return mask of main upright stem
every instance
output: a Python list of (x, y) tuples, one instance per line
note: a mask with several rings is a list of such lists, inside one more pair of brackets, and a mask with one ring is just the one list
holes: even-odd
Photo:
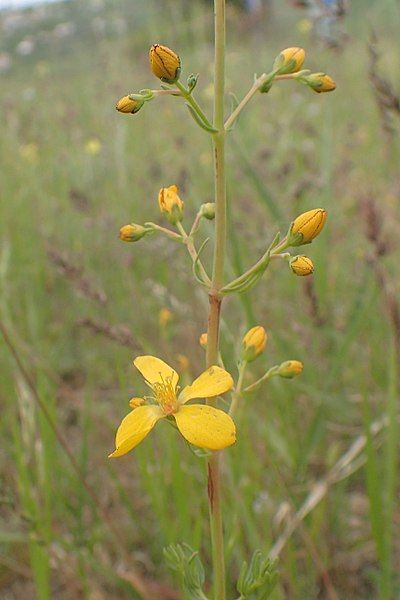
[[(212, 282), (209, 297), (208, 331), (206, 360), (208, 368), (218, 363), (221, 298), (220, 290), (223, 285), (226, 233), (226, 195), (225, 162), (224, 96), (225, 80), (225, 0), (214, 0), (215, 44), (214, 106), (214, 116), (213, 125), (217, 131), (213, 135), (214, 169), (215, 185), (215, 239)], [(208, 492), (212, 546), (212, 553), (214, 580), (214, 594), (215, 600), (226, 600), (224, 550), (223, 529), (221, 504), (220, 453), (216, 451), (208, 461)], [(215, 405), (215, 399), (208, 399), (208, 404)]]

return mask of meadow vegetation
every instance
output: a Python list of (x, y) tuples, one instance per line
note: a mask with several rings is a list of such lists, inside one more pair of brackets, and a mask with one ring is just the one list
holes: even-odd
[[(1, 451), (0, 596), (7, 598), (135, 598), (135, 576), (144, 577), (155, 598), (177, 598), (177, 586), (163, 559), (163, 547), (180, 540), (201, 551), (206, 567), (210, 561), (204, 464), (164, 422), (127, 458), (109, 462), (115, 431), (131, 397), (145, 390), (131, 363), (136, 354), (156, 354), (181, 372), (184, 384), (203, 371), (204, 351), (197, 341), (206, 328), (207, 296), (194, 283), (185, 248), (155, 236), (130, 246), (117, 239), (120, 226), (128, 222), (159, 221), (158, 189), (178, 183), (190, 223), (201, 203), (214, 201), (210, 141), (175, 98), (158, 98), (135, 115), (117, 115), (114, 104), (123, 94), (155, 84), (148, 66), (148, 48), (157, 41), (178, 50), (186, 71), (202, 73), (196, 91), (209, 114), (212, 100), (212, 9), (206, 2), (171, 0), (102, 2), (75, 0), (24, 13), (23, 23), (6, 29), (3, 14), (2, 52), (12, 56), (11, 66), (1, 74), (0, 316), (3, 332), (0, 350)], [(399, 249), (399, 94), (398, 83), (400, 6), (395, 0), (352, 2), (344, 27), (348, 35), (339, 49), (326, 48), (305, 28), (302, 13), (278, 1), (269, 19), (250, 28), (236, 6), (228, 10), (227, 87), (241, 97), (251, 85), (254, 72), (263, 73), (283, 47), (304, 46), (310, 68), (325, 69), (338, 83), (334, 96), (314, 94), (306, 86), (281, 84), (244, 111), (228, 143), (229, 217), (233, 233), (229, 241), (227, 272), (235, 275), (258, 259), (279, 227), (284, 232), (295, 215), (321, 205), (328, 211), (328, 221), (318, 243), (306, 248), (316, 267), (312, 278), (296, 278), (285, 265), (274, 263), (254, 292), (227, 300), (222, 322), (222, 350), (227, 370), (236, 375), (237, 338), (256, 323), (265, 326), (269, 337), (266, 352), (251, 368), (255, 376), (291, 357), (305, 364), (302, 375), (290, 382), (275, 379), (246, 399), (237, 414), (238, 443), (228, 452), (224, 506), (227, 569), (234, 582), (241, 564), (256, 547), (279, 558), (280, 577), (273, 599), (395, 598), (399, 596), (398, 419), (398, 372), (400, 352)], [(67, 443), (69, 458), (43, 413), (42, 405)], [(34, 40), (33, 50), (24, 56), (14, 51), (23, 39)], [(371, 75), (371, 43), (378, 55)], [(211, 223), (201, 226), (211, 236)]]

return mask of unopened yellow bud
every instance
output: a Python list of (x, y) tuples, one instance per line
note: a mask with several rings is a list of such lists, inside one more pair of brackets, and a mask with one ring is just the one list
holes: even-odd
[(288, 245), (294, 246), (298, 246), (309, 243), (320, 233), (325, 223), (327, 216), (326, 210), (319, 208), (304, 212), (296, 218), (293, 223), (290, 230), (288, 242)]
[(297, 376), (302, 373), (303, 367), (303, 363), (299, 361), (295, 360), (291, 360), (281, 363), (278, 369), (278, 375), (285, 378), (293, 378)]
[(245, 335), (242, 342), (242, 359), (250, 362), (256, 359), (263, 351), (266, 345), (267, 341), (267, 334), (265, 330), (262, 326), (257, 326), (250, 329)]
[(323, 73), (313, 73), (303, 79), (315, 92), (319, 93), (328, 92), (332, 91), (336, 89), (336, 84), (334, 80), (330, 76)]
[(180, 198), (178, 194), (178, 188), (175, 184), (166, 188), (162, 188), (159, 192), (158, 200), (160, 209), (162, 213), (166, 215), (167, 219), (173, 224), (176, 224), (177, 222), (182, 220), (183, 216), (184, 202)]
[(147, 234), (148, 230), (144, 227), (140, 225), (132, 223), (124, 226), (120, 228), (119, 236), (122, 241), (129, 242), (134, 242), (139, 240)]
[(207, 333), (202, 333), (199, 338), (199, 343), (201, 347), (205, 349), (207, 347), (207, 343), (208, 339)]
[(167, 47), (159, 44), (154, 44), (151, 48), (149, 54), (150, 63), (153, 74), (164, 82), (171, 84), (175, 82), (179, 79), (181, 68), (181, 62), (179, 56), (174, 51)]
[(124, 96), (117, 102), (116, 106), (116, 110), (123, 113), (133, 114), (139, 111), (143, 105), (145, 101), (138, 99), (133, 99), (128, 96)]
[(172, 317), (172, 315), (171, 311), (167, 308), (162, 308), (159, 313), (159, 324), (161, 328), (165, 328), (167, 324), (171, 321)]
[(129, 406), (132, 408), (136, 408), (144, 404), (145, 402), (144, 398), (134, 397), (129, 400)]
[(215, 203), (206, 203), (201, 206), (201, 215), (205, 218), (209, 220), (213, 220), (215, 217)]
[(305, 53), (304, 49), (297, 47), (292, 47), (282, 50), (281, 52), (277, 57), (274, 62), (273, 69), (277, 74), (289, 74), (298, 72), (301, 68), (304, 62), (305, 58)]
[(290, 261), (290, 267), (292, 271), (295, 275), (302, 276), (306, 276), (312, 274), (314, 270), (314, 266), (312, 260), (308, 257), (303, 255), (299, 255), (294, 257)]

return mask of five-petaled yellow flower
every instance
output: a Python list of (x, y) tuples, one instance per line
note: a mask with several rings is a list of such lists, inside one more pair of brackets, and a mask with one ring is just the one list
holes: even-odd
[(140, 443), (149, 433), (161, 418), (173, 417), (180, 432), (187, 441), (195, 446), (212, 450), (220, 450), (233, 444), (236, 440), (236, 431), (234, 423), (230, 416), (223, 411), (207, 405), (201, 404), (186, 405), (186, 403), (195, 398), (204, 398), (215, 397), (228, 391), (233, 387), (233, 380), (230, 374), (218, 366), (212, 366), (200, 375), (192, 384), (185, 387), (179, 392), (178, 384), (179, 376), (174, 369), (158, 358), (151, 356), (141, 356), (134, 359), (134, 364), (143, 376), (153, 393), (154, 404), (144, 404), (140, 405), (136, 397), (131, 405), (135, 408), (122, 421), (116, 433), (116, 449), (108, 456), (116, 458), (127, 453)]

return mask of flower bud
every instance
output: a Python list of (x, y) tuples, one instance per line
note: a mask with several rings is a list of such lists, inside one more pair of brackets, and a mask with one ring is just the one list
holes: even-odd
[(304, 62), (305, 58), (305, 53), (304, 49), (297, 47), (292, 47), (282, 50), (281, 52), (276, 58), (274, 62), (273, 68), (276, 74), (289, 74), (298, 72), (301, 68)]
[(295, 360), (290, 360), (282, 363), (278, 368), (277, 374), (282, 377), (291, 379), (297, 376), (302, 373), (303, 367), (303, 363), (299, 361)]
[(124, 96), (117, 102), (116, 106), (116, 110), (123, 113), (128, 113), (133, 114), (139, 111), (144, 104), (144, 100), (138, 99), (133, 99), (128, 96)]
[(266, 345), (267, 341), (267, 334), (265, 330), (262, 326), (255, 326), (248, 331), (245, 335), (242, 342), (242, 351), (241, 355), (243, 360), (250, 362), (256, 359), (263, 351)]
[(167, 47), (159, 44), (155, 44), (150, 48), (149, 57), (151, 69), (154, 75), (163, 81), (163, 82), (171, 84), (176, 82), (179, 78), (181, 69), (181, 62), (179, 56), (174, 51)]
[(330, 76), (323, 73), (312, 73), (312, 74), (304, 78), (304, 80), (310, 88), (311, 87), (315, 92), (319, 93), (332, 91), (336, 89), (336, 84), (334, 80)]
[(129, 400), (129, 406), (132, 408), (136, 408), (144, 404), (145, 402), (144, 398), (134, 397)]
[(308, 257), (303, 255), (299, 255), (294, 257), (290, 261), (290, 267), (292, 271), (295, 275), (302, 276), (306, 276), (312, 274), (314, 270), (314, 266), (312, 260)]
[(198, 81), (199, 75), (200, 74), (193, 74), (193, 73), (189, 75), (187, 79), (187, 88), (189, 92), (192, 92), (196, 86)]
[(134, 242), (139, 240), (143, 237), (148, 233), (148, 229), (140, 225), (132, 223), (124, 226), (120, 228), (119, 236), (122, 241), (129, 242)]
[(184, 203), (178, 195), (178, 188), (176, 185), (172, 185), (166, 188), (162, 188), (159, 192), (158, 200), (160, 209), (163, 214), (165, 214), (170, 223), (175, 224), (183, 219), (183, 215)]
[(320, 233), (325, 223), (327, 216), (326, 210), (319, 208), (317, 209), (313, 209), (302, 214), (297, 217), (292, 224), (289, 232), (288, 245), (293, 246), (298, 246), (309, 243)]
[(207, 346), (208, 337), (207, 333), (202, 333), (199, 338), (199, 343), (201, 347), (205, 349)]
[(215, 217), (215, 203), (206, 203), (201, 206), (201, 216), (209, 220), (213, 220)]

